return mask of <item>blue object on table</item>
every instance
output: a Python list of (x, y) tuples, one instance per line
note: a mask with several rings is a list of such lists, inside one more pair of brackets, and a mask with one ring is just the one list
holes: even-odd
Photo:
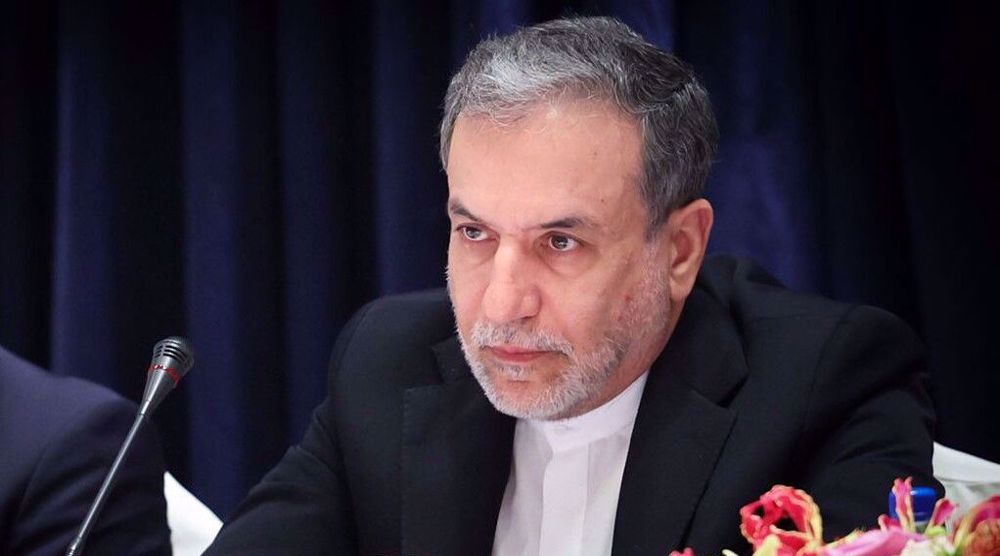
[[(915, 522), (919, 527), (927, 524), (932, 516), (937, 499), (937, 494), (933, 488), (929, 487), (913, 487), (911, 493), (911, 497)], [(888, 497), (889, 516), (894, 519), (898, 519), (895, 494), (890, 490)]]

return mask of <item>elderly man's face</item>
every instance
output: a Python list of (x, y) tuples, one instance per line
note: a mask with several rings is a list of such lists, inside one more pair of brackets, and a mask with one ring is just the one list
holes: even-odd
[(449, 289), (466, 358), (491, 401), (503, 412), (522, 418), (554, 419), (579, 415), (613, 398), (641, 374), (665, 343), (670, 302), (664, 273), (670, 256), (661, 240), (646, 241), (647, 211), (636, 188), (641, 170), (641, 140), (638, 125), (602, 102), (572, 100), (544, 103), (513, 125), (498, 125), (486, 117), (460, 115), (454, 129), (448, 163), (449, 211), (452, 227), (449, 251)]

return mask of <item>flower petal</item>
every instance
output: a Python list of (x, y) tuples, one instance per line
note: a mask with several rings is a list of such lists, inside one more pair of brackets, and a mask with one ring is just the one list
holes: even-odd
[(928, 524), (929, 527), (938, 526), (945, 526), (948, 520), (954, 512), (957, 506), (949, 500), (945, 498), (941, 498), (936, 502), (934, 510)]
[(902, 530), (902, 528), (899, 521), (890, 517), (884, 514), (879, 516), (878, 521), (879, 526), (880, 530), (884, 531), (897, 530), (897, 529)]
[(863, 533), (851, 541), (844, 543), (835, 543), (826, 547), (823, 552), (824, 556), (898, 556), (908, 542), (912, 540), (919, 541), (924, 540), (923, 536), (916, 533), (905, 531), (899, 528), (887, 530), (874, 530)]
[(906, 531), (912, 532), (916, 531), (914, 515), (912, 503), (912, 477), (907, 477), (906, 480), (897, 478), (894, 482), (892, 491), (895, 496), (895, 507), (897, 518), (902, 529)]
[[(778, 543), (776, 550), (779, 556), (801, 556), (817, 551), (822, 545), (822, 522), (819, 508), (808, 494), (801, 490), (781, 485), (776, 485), (756, 501), (741, 508), (741, 532), (756, 550), (760, 550), (765, 542)], [(783, 530), (777, 524), (783, 521), (790, 521), (794, 526), (793, 530)]]
[(1000, 518), (988, 518), (978, 523), (974, 529), (970, 539), (963, 552), (964, 556), (995, 556), (1000, 555)]
[(980, 523), (987, 520), (1000, 519), (1000, 495), (995, 495), (978, 504), (962, 517), (954, 534), (953, 543), (956, 548), (960, 551), (964, 549), (966, 544), (970, 541), (971, 533), (976, 527)]
[(778, 556), (779, 554), (780, 541), (774, 536), (769, 536), (764, 538), (759, 547), (755, 547), (755, 550), (752, 556)]

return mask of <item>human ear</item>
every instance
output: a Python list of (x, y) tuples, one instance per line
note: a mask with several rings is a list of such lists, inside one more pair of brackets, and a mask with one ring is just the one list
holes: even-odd
[(698, 199), (673, 211), (669, 217), (664, 228), (669, 256), (668, 269), (671, 302), (682, 303), (690, 293), (693, 287), (699, 270), (704, 259), (710, 233), (714, 218), (712, 205), (705, 199)]

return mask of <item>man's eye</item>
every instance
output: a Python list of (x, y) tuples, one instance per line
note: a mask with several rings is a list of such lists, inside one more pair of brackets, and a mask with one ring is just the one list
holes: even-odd
[(464, 237), (469, 240), (474, 242), (478, 242), (487, 239), (487, 234), (481, 229), (470, 226), (462, 226), (460, 230)]
[(578, 241), (570, 237), (559, 235), (551, 235), (548, 240), (549, 246), (554, 250), (560, 252), (567, 252), (577, 248), (579, 245)]

